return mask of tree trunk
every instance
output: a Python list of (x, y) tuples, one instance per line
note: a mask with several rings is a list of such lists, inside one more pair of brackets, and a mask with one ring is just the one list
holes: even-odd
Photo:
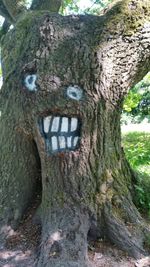
[[(96, 238), (105, 236), (120, 247), (136, 258), (146, 255), (144, 244), (145, 238), (150, 234), (149, 230), (132, 201), (132, 196), (134, 192), (133, 179), (133, 173), (125, 158), (121, 144), (120, 117), (123, 98), (130, 85), (135, 83), (146, 73), (149, 62), (146, 58), (146, 64), (142, 64), (143, 57), (147, 55), (142, 46), (146, 45), (145, 39), (139, 49), (140, 34), (145, 28), (132, 33), (129, 40), (128, 30), (123, 31), (122, 26), (119, 33), (111, 26), (117, 15), (108, 12), (104, 17), (84, 16), (72, 16), (64, 17), (43, 12), (37, 12), (29, 15), (18, 22), (16, 28), (9, 33), (4, 41), (2, 50), (3, 60), (4, 83), (1, 93), (1, 103), (2, 109), (0, 127), (1, 158), (0, 163), (2, 186), (0, 201), (2, 225), (6, 224), (16, 225), (35, 193), (35, 187), (38, 183), (40, 170), (42, 183), (41, 219), (42, 229), (41, 252), (37, 266), (56, 267), (85, 267), (90, 266), (87, 256), (87, 239), (88, 233)], [(150, 31), (147, 26), (146, 31)]]

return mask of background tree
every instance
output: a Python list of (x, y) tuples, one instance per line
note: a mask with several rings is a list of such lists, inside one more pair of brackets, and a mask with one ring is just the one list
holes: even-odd
[(27, 11), (21, 1), (16, 2), (17, 11), (10, 8), (9, 1), (2, 1), (2, 6), (11, 18), (8, 23), (14, 23), (14, 29), (10, 31), (2, 41), (2, 60), (4, 83), (0, 93), (1, 116), (0, 123), (0, 171), (1, 187), (0, 206), (2, 233), (5, 234), (3, 225), (10, 225), (16, 227), (24, 211), (35, 196), (37, 187), (41, 189), (42, 198), (39, 211), (42, 228), (41, 249), (38, 266), (59, 266), (80, 267), (89, 266), (87, 255), (87, 235), (89, 234), (97, 238), (105, 236), (133, 256), (137, 258), (147, 253), (144, 244), (150, 233), (147, 225), (140, 215), (133, 202), (134, 188), (134, 175), (126, 160), (121, 146), (120, 119), (123, 100), (130, 87), (135, 85), (147, 73), (150, 63), (150, 5), (148, 1), (134, 0), (116, 1), (103, 16), (71, 16), (63, 17), (50, 11), (58, 11), (60, 3), (46, 0), (41, 3), (37, 1), (32, 2), (31, 9)]
[(127, 123), (131, 120), (133, 122), (140, 122), (144, 119), (148, 119), (146, 120), (150, 121), (150, 73), (148, 73), (143, 79), (142, 81), (141, 81), (132, 88), (129, 92), (129, 93), (125, 99), (123, 109), (123, 114), (122, 121), (126, 121), (124, 122)]

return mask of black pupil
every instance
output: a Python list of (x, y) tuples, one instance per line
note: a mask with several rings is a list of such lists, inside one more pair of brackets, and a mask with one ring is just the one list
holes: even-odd
[(29, 79), (28, 77), (28, 83), (31, 84), (33, 83), (33, 77), (31, 75)]
[(73, 97), (77, 97), (77, 93), (76, 92), (72, 92), (72, 95)]

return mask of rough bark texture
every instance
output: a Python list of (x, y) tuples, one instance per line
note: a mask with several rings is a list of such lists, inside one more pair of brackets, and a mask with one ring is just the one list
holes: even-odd
[(39, 0), (34, 0), (32, 1), (31, 10), (45, 10), (53, 12), (58, 12), (61, 5), (62, 0), (47, 0), (43, 1)]
[(0, 15), (4, 17), (8, 22), (13, 23), (13, 20), (8, 11), (6, 8), (6, 7), (3, 2), (4, 1), (0, 0)]
[[(41, 163), (42, 194), (41, 213), (42, 234), (41, 249), (38, 266), (55, 267), (85, 267), (90, 266), (87, 257), (87, 238), (88, 232), (96, 237), (106, 236), (113, 242), (137, 258), (146, 253), (144, 246), (144, 240), (150, 234), (149, 230), (132, 201), (133, 187), (132, 172), (126, 160), (121, 146), (120, 117), (123, 99), (129, 88), (143, 77), (150, 65), (150, 31), (148, 1), (121, 1), (102, 17), (88, 16), (72, 16), (64, 17), (46, 12), (39, 12), (31, 13), (17, 24), (4, 41), (2, 50), (3, 58), (4, 83), (1, 93), (1, 101), (0, 142), (1, 146), (0, 165), (2, 186), (0, 200), (2, 225), (7, 224), (16, 225), (24, 210), (29, 204), (33, 194), (39, 171), (39, 155)], [(80, 143), (75, 150), (49, 153), (45, 136), (41, 130), (41, 121), (49, 115), (70, 118), (77, 118), (80, 123)], [(66, 91), (69, 86), (77, 86), (84, 91), (81, 100), (69, 98)], [(36, 78), (36, 88), (30, 91), (24, 84), (29, 74), (32, 80)], [(38, 151), (34, 148), (36, 143)]]
[(24, 3), (24, 1), (22, 0), (3, 0), (3, 2), (12, 19), (13, 22), (16, 22), (18, 16), (22, 14), (20, 13), (24, 13), (26, 10)]

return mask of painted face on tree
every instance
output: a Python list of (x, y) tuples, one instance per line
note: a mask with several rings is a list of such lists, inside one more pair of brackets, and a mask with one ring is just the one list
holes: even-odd
[[(74, 150), (78, 148), (80, 143), (81, 129), (81, 123), (79, 118), (75, 117), (70, 117), (59, 115), (52, 115), (44, 117), (40, 120), (39, 126), (40, 124), (41, 133), (45, 140), (46, 148), (47, 152), (51, 154), (51, 153), (55, 153), (67, 151)], [(82, 99), (83, 95), (83, 91), (79, 86), (75, 85), (74, 86), (70, 85), (66, 90), (66, 97), (74, 100), (79, 101)]]
[[(81, 120), (77, 117), (69, 117), (67, 116), (50, 114), (50, 115), (43, 117), (39, 119), (39, 126), (41, 134), (45, 141), (46, 150), (48, 154), (71, 151), (75, 150), (79, 147), (80, 143), (81, 133)], [(69, 85), (65, 91), (65, 97), (72, 100), (79, 101), (83, 98), (83, 90), (77, 85)], [(37, 78), (37, 74), (30, 74), (25, 77), (23, 82), (26, 89), (31, 92), (36, 92), (38, 87), (36, 83)]]
[[(77, 158), (85, 157), (84, 146), (89, 147), (86, 151), (87, 155), (91, 150), (91, 143), (95, 144), (96, 135), (95, 133), (96, 122), (97, 117), (93, 114), (100, 107), (99, 102), (101, 98), (97, 88), (98, 84), (95, 85), (95, 68), (98, 68), (96, 75), (99, 75), (99, 64), (94, 48), (95, 40), (92, 49), (89, 43), (92, 40), (83, 35), (82, 22), (81, 20), (81, 28), (77, 29), (78, 37), (72, 35), (72, 41), (68, 43), (70, 36), (70, 28), (63, 29), (64, 33), (62, 36), (62, 27), (56, 24), (57, 31), (53, 32), (54, 37), (59, 39), (57, 46), (53, 38), (49, 39), (51, 35), (51, 25), (48, 18), (45, 18), (41, 25), (42, 25), (38, 31), (39, 37), (39, 42), (33, 57), (31, 52), (26, 60), (22, 59), (21, 71), (22, 89), (23, 106), (26, 111), (26, 115), (30, 116), (30, 121), (29, 130), (31, 134), (35, 138), (39, 148), (45, 157), (50, 155), (59, 157), (64, 152), (65, 158), (74, 156)], [(91, 134), (90, 126), (92, 129), (92, 139)], [(71, 27), (75, 27), (73, 23)], [(83, 59), (85, 56), (85, 62)]]
[[(121, 143), (120, 120), (123, 99), (130, 87), (136, 83), (145, 72), (150, 63), (150, 29), (149, 24), (145, 24), (147, 18), (149, 23), (148, 1), (134, 0), (118, 0), (113, 7), (101, 16), (62, 16), (47, 12), (46, 5), (42, 6), (45, 11), (31, 12), (15, 23), (14, 27), (2, 41), (4, 84), (0, 92), (2, 113), (0, 122), (1, 132), (0, 137), (1, 157), (0, 162), (1, 186), (0, 211), (4, 225), (4, 229), (17, 226), (25, 211), (41, 201), (33, 219), (39, 216), (37, 223), (41, 222), (42, 230), (41, 241), (39, 247), (35, 249), (38, 253), (34, 258), (40, 257), (35, 263), (37, 267), (56, 267), (60, 266), (79, 267), (85, 267), (90, 266), (87, 257), (87, 237), (96, 239), (107, 238), (136, 258), (141, 258), (148, 253), (145, 249), (145, 241), (150, 234), (146, 223), (142, 218), (133, 201), (135, 176), (125, 158)], [(47, 0), (46, 3), (58, 2)], [(45, 2), (38, 0), (39, 4)], [(39, 256), (39, 248), (41, 252)]]

